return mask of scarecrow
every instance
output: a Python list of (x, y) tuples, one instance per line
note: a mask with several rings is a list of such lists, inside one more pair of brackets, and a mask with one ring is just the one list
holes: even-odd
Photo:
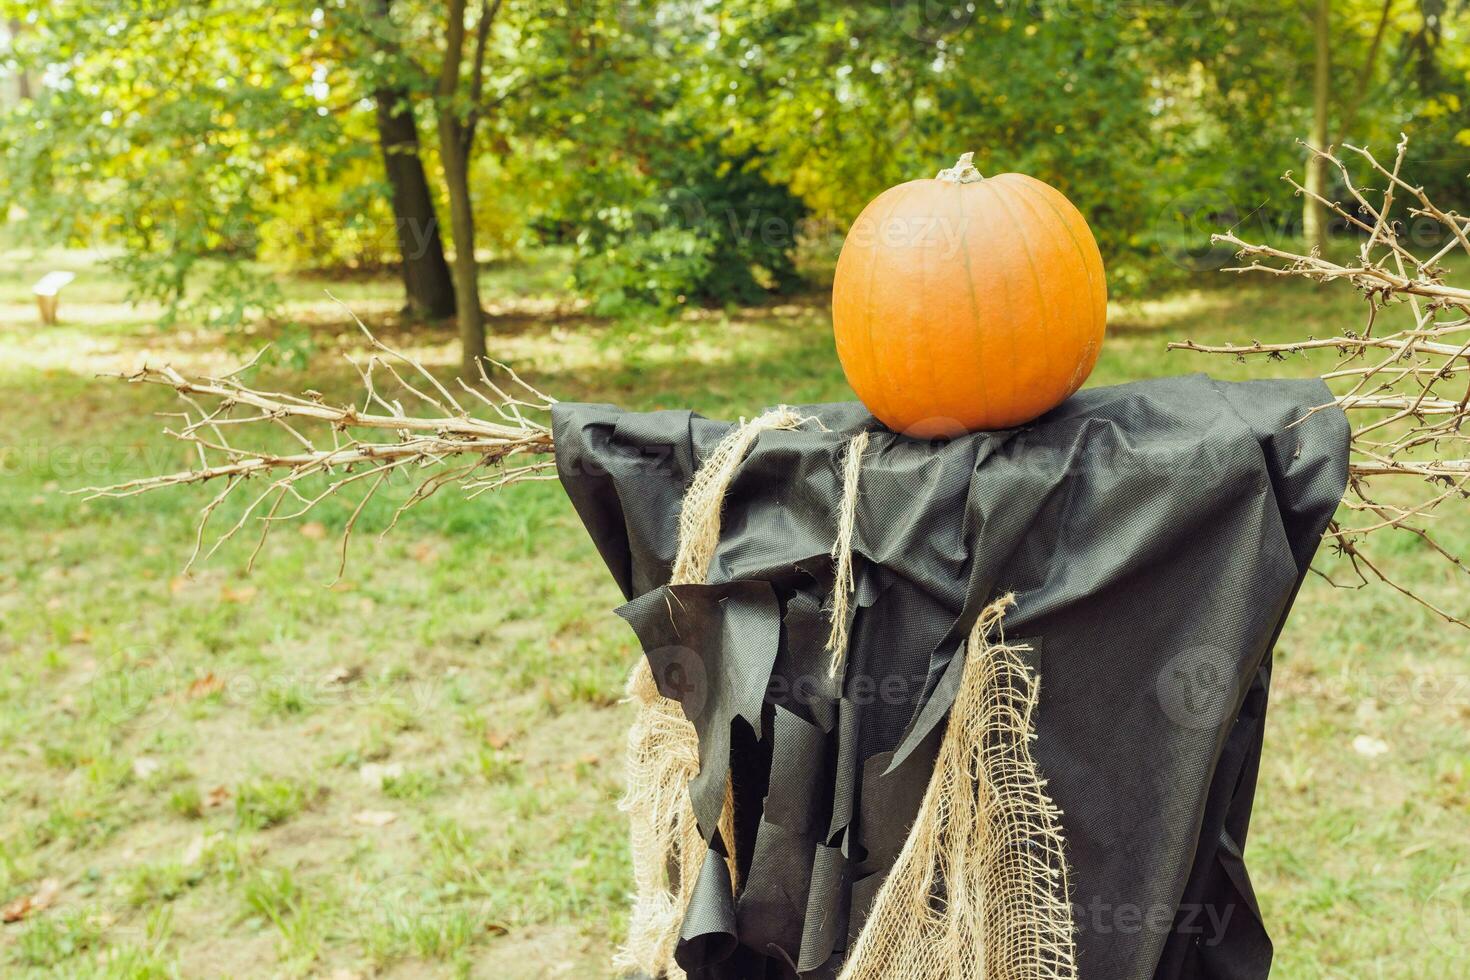
[[(559, 479), (628, 601), (619, 609), (644, 651), (631, 673), (625, 810), (631, 829), (633, 895), (627, 936), (614, 961), (622, 975), (707, 978), (879, 978), (1266, 977), (1273, 952), (1244, 861), (1276, 637), (1323, 541), (1359, 575), (1419, 600), (1363, 544), (1392, 531), (1416, 534), (1461, 573), (1460, 560), (1427, 534), (1423, 518), (1466, 492), (1464, 363), (1470, 358), (1470, 291), (1446, 284), (1442, 259), (1470, 248), (1470, 220), (1441, 210), (1402, 175), (1404, 141), (1389, 165), (1360, 148), (1310, 150), (1340, 172), (1354, 206), (1320, 199), (1360, 234), (1356, 255), (1340, 262), (1218, 234), (1252, 272), (1347, 284), (1363, 293), (1370, 315), (1363, 331), (1277, 344), (1170, 346), (1246, 359), (1336, 351), (1340, 362), (1317, 378), (1226, 383), (1199, 374), (1082, 390), (1105, 335), (1106, 290), (1102, 260), (1084, 219), (1059, 191), (1025, 175), (981, 176), (966, 153), (953, 168), (885, 191), (853, 223), (836, 270), (832, 305), (838, 355), (860, 403), (777, 407), (740, 422), (555, 401), (505, 366), (453, 387), (373, 337), (359, 405), (253, 388), (240, 373), (194, 379), (163, 365), (126, 378), (175, 388), (187, 407), (176, 436), (199, 447), (198, 468), (92, 491), (115, 497), (201, 482), (220, 488), (204, 507), (195, 559), (259, 519), (263, 531), (357, 485), (363, 490), (342, 537), (342, 557), (362, 506), (390, 480), (418, 478), (402, 509), (451, 484), (474, 495), (526, 480)], [(1415, 252), (1397, 220), (1404, 213), (1442, 228), (1443, 246)], [(295, 448), (269, 451), (240, 439), (263, 429), (288, 429)], [(237, 494), (248, 501), (210, 543), (210, 516)], [(1377, 321), (1389, 306), (1406, 310), (1413, 323), (1388, 332)]]

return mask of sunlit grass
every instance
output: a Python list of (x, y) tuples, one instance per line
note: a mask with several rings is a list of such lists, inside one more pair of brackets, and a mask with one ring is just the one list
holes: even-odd
[[(345, 578), (332, 588), (346, 506), (325, 505), (316, 516), (326, 535), (280, 530), (247, 580), (244, 542), (182, 579), (201, 491), (184, 490), (132, 500), (83, 502), (58, 491), (189, 465), (188, 453), (158, 435), (169, 394), (90, 377), (156, 359), (199, 370), (224, 367), (271, 336), (154, 329), (149, 311), (124, 307), (121, 284), (93, 270), (63, 296), (61, 327), (37, 326), (27, 278), (43, 265), (78, 257), (54, 255), (0, 276), (0, 375), (6, 394), (0, 449), (0, 520), (10, 530), (0, 564), (0, 902), (56, 877), (64, 885), (55, 907), (5, 931), (0, 973), (19, 976), (330, 975), (335, 970), (526, 977), (603, 976), (627, 892), (624, 833), (614, 807), (626, 710), (617, 702), (634, 643), (610, 610), (621, 598), (558, 488), (546, 483), (467, 503), (449, 490), (417, 507), (384, 539), (391, 498), (365, 510)], [(1310, 579), (1279, 647), (1274, 697), (1248, 856), (1284, 977), (1455, 976), (1454, 912), (1470, 865), (1470, 690), (1466, 637), (1384, 589), (1337, 590)], [(486, 305), (497, 317), (492, 349), (559, 397), (736, 416), (773, 403), (850, 399), (835, 358), (822, 295), (772, 308), (692, 313), (678, 329), (594, 323), (558, 289), (566, 268), (553, 256), (531, 267), (486, 269)], [(1095, 385), (1200, 370), (1228, 377), (1313, 374), (1313, 362), (1239, 364), (1162, 350), (1167, 339), (1262, 340), (1358, 326), (1362, 316), (1350, 292), (1230, 279), (1115, 309)], [(260, 381), (350, 398), (357, 380), (340, 355), (364, 350), (346, 313), (321, 293), (327, 287), (385, 335), (448, 374), (458, 357), (451, 327), (398, 323), (393, 281), (289, 281), (290, 316), (308, 324), (316, 346), (305, 374), (271, 364)], [(1453, 606), (1464, 588), (1408, 537), (1384, 543), (1385, 554), (1416, 587)], [(1352, 748), (1359, 734), (1385, 741), (1389, 752), (1369, 759)], [(1470, 520), (1446, 516), (1444, 534), (1470, 546)]]

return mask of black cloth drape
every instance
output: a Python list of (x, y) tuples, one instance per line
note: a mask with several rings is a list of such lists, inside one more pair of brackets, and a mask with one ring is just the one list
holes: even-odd
[[(1006, 636), (1029, 643), (1040, 684), (1034, 753), (1063, 816), (1082, 978), (1265, 978), (1272, 954), (1243, 858), (1263, 731), (1272, 646), (1346, 481), (1349, 430), (1335, 408), (1291, 424), (1332, 397), (1320, 380), (1227, 383), (1196, 375), (1086, 390), (1026, 427), (924, 443), (888, 432), (857, 403), (810, 406), (801, 430), (763, 432), (731, 484), (709, 585), (668, 586), (681, 498), (698, 463), (732, 426), (681, 411), (628, 413), (607, 405), (559, 404), (553, 414), (560, 479), (628, 601), (619, 611), (636, 632), (664, 693), (680, 700), (700, 735), (701, 771), (690, 789), (702, 830), (712, 839), (730, 771), (735, 789), (740, 894), (732, 899), (722, 861), (707, 861), (686, 916), (677, 958), (692, 977), (708, 980), (834, 976), (917, 811), (960, 672), (959, 646), (986, 600), (1014, 590)], [(845, 685), (828, 680), (825, 641), (844, 445), (868, 428), (855, 536), (856, 608)]]

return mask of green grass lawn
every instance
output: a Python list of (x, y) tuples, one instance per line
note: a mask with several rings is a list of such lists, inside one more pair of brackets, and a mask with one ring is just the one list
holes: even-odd
[[(0, 753), (0, 905), (57, 882), (52, 906), (0, 929), (0, 974), (11, 976), (475, 976), (520, 978), (605, 976), (627, 889), (623, 824), (614, 809), (628, 709), (618, 701), (636, 646), (611, 610), (621, 599), (558, 487), (545, 482), (466, 502), (448, 490), (418, 507), (381, 540), (394, 501), (375, 501), (363, 514), (345, 578), (331, 586), (348, 505), (323, 505), (309, 522), (276, 532), (249, 578), (242, 571), (252, 543), (232, 544), (188, 578), (180, 575), (207, 490), (183, 490), (123, 501), (82, 501), (59, 491), (188, 466), (190, 454), (158, 434), (169, 393), (91, 377), (152, 358), (199, 370), (223, 367), (271, 332), (234, 337), (152, 327), (156, 311), (122, 306), (122, 286), (90, 267), (62, 298), (62, 326), (38, 328), (27, 285), (44, 268), (89, 257), (24, 255), (0, 272), (0, 527)], [(1470, 927), (1470, 638), (1384, 588), (1335, 590), (1313, 576), (1282, 639), (1249, 857), (1283, 977), (1445, 977), (1461, 975)], [(561, 268), (552, 260), (485, 271), (494, 354), (558, 397), (746, 416), (770, 403), (848, 399), (821, 296), (768, 308), (691, 315), (677, 330), (636, 334), (589, 320), (561, 291)], [(1362, 319), (1350, 292), (1223, 278), (1220, 286), (1117, 308), (1093, 385), (1203, 369), (1230, 377), (1315, 373), (1306, 360), (1244, 365), (1163, 350), (1166, 339), (1269, 340), (1355, 328)], [(290, 282), (291, 315), (311, 326), (316, 352), (304, 374), (268, 366), (259, 383), (350, 397), (357, 380), (338, 354), (361, 343), (325, 288), (446, 375), (458, 358), (451, 334), (396, 324), (393, 281)], [(1463, 611), (1464, 584), (1406, 534), (1378, 545), (1386, 560), (1427, 596)], [(1440, 517), (1442, 537), (1470, 548), (1470, 519)], [(1387, 751), (1364, 754), (1360, 737), (1381, 741)]]

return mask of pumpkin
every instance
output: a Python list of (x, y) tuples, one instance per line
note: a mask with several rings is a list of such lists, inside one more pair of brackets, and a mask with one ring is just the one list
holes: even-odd
[(1061, 403), (1082, 385), (1094, 366), (1106, 325), (1106, 285), (1101, 255), (1084, 217), (1061, 192), (1039, 180), (1016, 172), (983, 178), (966, 152), (952, 169), (890, 188), (867, 205), (847, 234), (835, 271), (832, 312), (837, 351), (849, 384), (869, 410), (892, 430), (927, 438), (1022, 425)]

